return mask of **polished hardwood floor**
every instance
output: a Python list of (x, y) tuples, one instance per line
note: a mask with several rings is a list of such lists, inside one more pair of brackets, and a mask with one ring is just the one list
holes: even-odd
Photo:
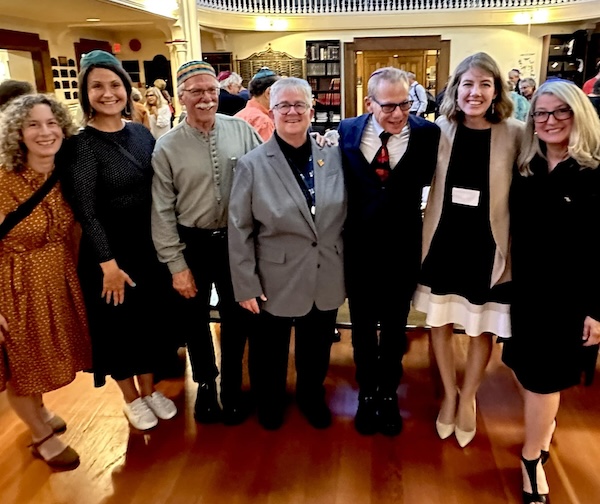
[[(399, 393), (405, 427), (399, 438), (363, 437), (355, 432), (352, 423), (357, 401), (349, 330), (342, 330), (342, 341), (333, 345), (331, 366), (326, 385), (334, 420), (332, 427), (320, 432), (310, 427), (292, 403), (283, 427), (274, 433), (262, 430), (254, 416), (238, 427), (196, 425), (192, 414), (196, 385), (191, 381), (188, 367), (185, 378), (163, 381), (159, 386), (163, 392), (174, 399), (180, 410), (177, 417), (144, 434), (130, 429), (122, 413), (121, 397), (114, 383), (94, 390), (90, 374), (81, 374), (71, 385), (47, 395), (47, 404), (67, 420), (69, 427), (63, 438), (81, 453), (82, 464), (72, 472), (54, 473), (42, 462), (33, 458), (26, 447), (30, 440), (25, 427), (10, 409), (4, 393), (0, 395), (0, 503), (5, 504), (161, 504), (501, 504), (521, 503), (519, 457), (522, 432), (520, 393), (509, 370), (499, 361), (500, 348), (497, 344), (478, 398), (477, 438), (465, 449), (460, 449), (453, 437), (441, 442), (433, 429), (438, 407), (436, 376), (430, 363), (428, 337), (422, 329), (410, 333), (411, 347), (405, 358), (405, 375)], [(590, 387), (577, 387), (564, 394), (550, 461), (546, 467), (551, 488), (552, 504), (588, 504), (600, 502), (600, 478), (597, 471), (600, 458), (600, 379)], [(464, 361), (466, 335), (456, 335), (459, 363)], [(290, 360), (289, 384), (293, 384), (293, 364)]]

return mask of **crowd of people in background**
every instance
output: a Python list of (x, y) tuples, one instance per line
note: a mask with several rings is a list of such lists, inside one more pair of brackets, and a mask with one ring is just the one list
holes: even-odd
[[(340, 121), (336, 139), (311, 134), (314, 100), (309, 82), (261, 68), (250, 81), (245, 98), (242, 76), (230, 71), (218, 73), (205, 61), (186, 61), (177, 72), (176, 95), (185, 112), (175, 124), (173, 100), (161, 78), (140, 93), (114, 55), (94, 50), (81, 59), (79, 82), (82, 122), (76, 127), (69, 111), (51, 95), (37, 94), (30, 84), (10, 80), (0, 84), (0, 272), (6, 280), (0, 288), (0, 390), (6, 390), (10, 405), (31, 431), (31, 453), (57, 471), (78, 467), (79, 453), (56, 437), (67, 429), (66, 421), (45, 407), (42, 395), (71, 383), (78, 371), (90, 371), (98, 388), (111, 376), (123, 394), (123, 413), (133, 428), (144, 431), (178, 414), (175, 403), (154, 387), (181, 347), (186, 346), (197, 391), (193, 412), (197, 423), (241, 424), (256, 408), (259, 423), (267, 430), (278, 430), (285, 421), (285, 397), (291, 328), (295, 327), (296, 400), (310, 425), (321, 430), (333, 424), (324, 387), (339, 307), (348, 299), (359, 400), (353, 424), (360, 435), (399, 436), (403, 427), (397, 392), (403, 373), (402, 359), (408, 347), (405, 326), (411, 306), (425, 314), (444, 393), (433, 425), (442, 441), (453, 436), (462, 449), (476, 437), (477, 396), (495, 341), (502, 344), (502, 359), (513, 371), (524, 395), (524, 443), (520, 457), (524, 503), (546, 503), (550, 492), (543, 465), (549, 461), (561, 391), (592, 380), (600, 341), (600, 271), (594, 247), (584, 246), (600, 222), (600, 71), (581, 88), (557, 77), (540, 84), (510, 69), (507, 82), (495, 60), (483, 51), (461, 60), (438, 97), (435, 123), (424, 117), (429, 98), (414, 74), (390, 67), (376, 69), (368, 80), (364, 115)], [(470, 337), (464, 377), (458, 384), (454, 343), (456, 325)], [(210, 326), (211, 292), (214, 285), (219, 296), (220, 352), (215, 350)], [(248, 342), (251, 396), (242, 390), (243, 354)], [(421, 199), (425, 187), (431, 187), (423, 216)]]

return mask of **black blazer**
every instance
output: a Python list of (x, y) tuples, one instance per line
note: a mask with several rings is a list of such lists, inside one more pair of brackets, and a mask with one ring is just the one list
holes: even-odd
[(356, 118), (346, 119), (339, 124), (340, 143), (344, 173), (348, 192), (348, 213), (345, 229), (347, 276), (351, 277), (359, 269), (363, 270), (387, 257), (388, 271), (394, 270), (402, 274), (405, 281), (407, 272), (411, 283), (416, 279), (420, 266), (422, 222), (421, 213), (421, 200), (422, 188), (430, 184), (435, 170), (440, 131), (437, 125), (422, 118), (409, 115), (410, 137), (406, 152), (392, 171), (384, 190), (377, 175), (360, 150), (361, 138), (372, 114), (365, 114)]

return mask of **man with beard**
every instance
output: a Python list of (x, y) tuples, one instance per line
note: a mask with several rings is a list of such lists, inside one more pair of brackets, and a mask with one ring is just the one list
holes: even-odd
[[(153, 156), (154, 176), (152, 190), (152, 235), (159, 259), (168, 265), (173, 278), (173, 287), (181, 296), (182, 316), (186, 318), (186, 326), (197, 328), (186, 340), (194, 379), (199, 385), (195, 405), (195, 419), (201, 423), (213, 423), (221, 421), (228, 425), (235, 425), (244, 421), (248, 412), (241, 395), (242, 362), (250, 315), (235, 302), (231, 280), (227, 244), (227, 229), (229, 197), (236, 161), (263, 141), (249, 124), (240, 119), (218, 114), (219, 84), (213, 67), (205, 61), (191, 61), (182, 65), (177, 72), (177, 91), (180, 102), (187, 108), (187, 118), (157, 141)], [(209, 323), (211, 286), (214, 282), (218, 293), (221, 328), (221, 408), (217, 400), (215, 380), (218, 374)]]

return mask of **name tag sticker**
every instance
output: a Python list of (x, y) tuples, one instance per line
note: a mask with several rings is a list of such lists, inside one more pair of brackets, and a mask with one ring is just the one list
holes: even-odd
[(467, 206), (476, 207), (479, 205), (480, 197), (480, 191), (466, 188), (452, 187), (452, 203)]

